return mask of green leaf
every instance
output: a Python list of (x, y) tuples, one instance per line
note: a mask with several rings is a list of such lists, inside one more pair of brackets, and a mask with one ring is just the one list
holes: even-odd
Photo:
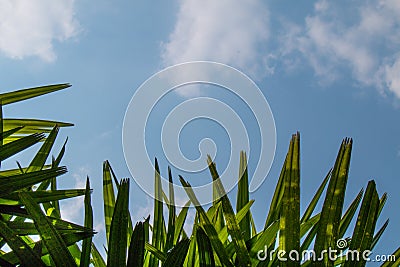
[(206, 213), (203, 208), (200, 204), (192, 189), (190, 184), (184, 180), (182, 176), (179, 176), (181, 184), (182, 184), (189, 198), (194, 205), (199, 215), (199, 217), (202, 222), (202, 226), (210, 240), (213, 247), (218, 257), (222, 264), (226, 266), (233, 267), (233, 265), (229, 258), (224, 246), (219, 238), (217, 233), (213, 225), (210, 221)]
[(192, 237), (190, 241), (189, 249), (185, 260), (185, 266), (196, 266), (196, 260), (198, 260), (197, 255), (199, 251), (198, 251), (196, 239), (197, 238), (193, 238), (196, 237), (198, 229), (200, 228), (198, 219), (197, 212), (196, 213), (195, 218), (192, 229)]
[(332, 173), (332, 169), (331, 168), (321, 184), (316, 193), (315, 193), (313, 198), (303, 215), (300, 221), (302, 223), (303, 223), (309, 219), (314, 211), (317, 204), (330, 178)]
[[(164, 221), (163, 212), (162, 191), (161, 178), (157, 159), (155, 159), (155, 178), (154, 182), (155, 186), (154, 205), (154, 211), (153, 224), (152, 245), (157, 249), (162, 251), (164, 244), (164, 227), (165, 229)], [(152, 256), (150, 259), (150, 267), (154, 267), (158, 266), (158, 259)]]
[[(374, 236), (371, 246), (371, 250), (375, 247), (377, 243), (383, 234), (389, 223), (389, 219), (388, 218), (379, 230)], [(378, 216), (379, 218), (379, 215)]]
[[(47, 214), (54, 217), (61, 218), (61, 213), (60, 209), (59, 200), (55, 199), (54, 201), (49, 202), (45, 202), (42, 204), (44, 209), (45, 209), (46, 214)], [(40, 183), (36, 191), (40, 191), (45, 190), (50, 186), (51, 190), (55, 191), (57, 190), (57, 186), (56, 177), (51, 178)], [(65, 147), (68, 140), (68, 138), (66, 138), (66, 139), (57, 157), (57, 158), (52, 157), (52, 162), (51, 167), (53, 168), (58, 167), (65, 152)], [(77, 248), (76, 246), (74, 250), (76, 252)]]
[(190, 199), (184, 206), (179, 213), (177, 218), (175, 222), (175, 227), (174, 242), (172, 243), (176, 244), (178, 241), (182, 233), (184, 224), (185, 223), (189, 207), (191, 202), (190, 203)]
[[(55, 199), (49, 203), (43, 203), (43, 206), (46, 212), (47, 213), (51, 208), (52, 210), (52, 211), (50, 215), (56, 217), (61, 217), (61, 212), (59, 203), (59, 199)], [(57, 186), (56, 177), (54, 177), (50, 179), (50, 187), (51, 191), (57, 191)], [(52, 167), (58, 167), (58, 165), (56, 166), (54, 163), (54, 158), (51, 160), (53, 161), (53, 165)], [(42, 182), (39, 186), (43, 184), (45, 182)]]
[(6, 214), (13, 216), (21, 216), (27, 218), (29, 217), (30, 219), (30, 216), (25, 209), (15, 206), (0, 205), (0, 213), (1, 213), (3, 217), (5, 213)]
[[(129, 211), (128, 222), (128, 226), (127, 237), (128, 235), (127, 242), (127, 246), (129, 246), (131, 237), (133, 232), (133, 227), (131, 219), (130, 213)], [(113, 180), (116, 185), (118, 191), (120, 184), (112, 168), (111, 169), (111, 165), (109, 165), (109, 169)]]
[(201, 267), (211, 267), (215, 266), (214, 255), (212, 247), (210, 240), (204, 231), (201, 227), (198, 227), (196, 233), (196, 239), (198, 247), (199, 265)]
[[(250, 209), (254, 202), (254, 200), (251, 200), (244, 206), (242, 208), (235, 216), (236, 216), (236, 220), (240, 223), (246, 216), (250, 211)], [(218, 234), (219, 238), (222, 242), (225, 242), (228, 238), (228, 232), (227, 225), (225, 225), (219, 232)]]
[(142, 222), (138, 222), (135, 227), (132, 236), (129, 248), (127, 266), (142, 266), (144, 265), (145, 243), (145, 236), (144, 225)]
[(48, 136), (38, 152), (37, 152), (35, 156), (31, 162), (26, 172), (28, 172), (37, 171), (42, 169), (49, 155), (57, 136), (59, 130), (59, 126), (55, 126)]
[(95, 245), (92, 242), (91, 247), (92, 260), (95, 267), (106, 267), (106, 263), (105, 262)]
[(177, 267), (183, 267), (184, 261), (189, 248), (190, 240), (186, 238), (187, 239), (183, 239), (176, 244), (167, 254), (167, 256), (165, 260), (162, 265), (164, 267), (168, 267), (172, 266)]
[(257, 230), (256, 228), (255, 221), (254, 221), (252, 213), (250, 211), (250, 219), (251, 227), (252, 237), (257, 234)]
[[(81, 189), (70, 189), (68, 190), (59, 190), (37, 191), (33, 191), (27, 192), (34, 200), (36, 203), (40, 203), (71, 198), (84, 195), (85, 194), (85, 190)], [(0, 205), (21, 205), (21, 203), (19, 197), (18, 192), (8, 194), (5, 198), (0, 198)]]
[(306, 221), (300, 225), (300, 238), (301, 238), (313, 227), (317, 224), (320, 218), (320, 213), (317, 214)]
[(175, 229), (176, 213), (175, 201), (174, 190), (174, 186), (170, 167), (168, 167), (169, 185), (169, 202), (167, 203), (169, 211), (168, 222), (167, 234), (165, 246), (165, 250), (167, 251), (172, 248), (175, 243), (174, 242)]
[[(222, 203), (220, 200), (214, 202), (213, 206), (210, 207), (209, 211), (207, 211), (207, 213), (211, 219), (214, 226), (214, 227), (218, 233), (221, 233), (225, 227), (225, 231), (226, 229), (225, 221), (223, 212)], [(215, 193), (216, 197), (217, 196), (217, 192), (215, 183), (214, 182), (213, 186)]]
[[(7, 177), (19, 174), (25, 173), (27, 169), (27, 167), (25, 168), (19, 167), (15, 169), (9, 169), (0, 171), (0, 180), (1, 178), (2, 177)], [(43, 168), (43, 169), (47, 169), (51, 168), (51, 165), (45, 165)], [(46, 188), (44, 188), (40, 190), (46, 190)], [(17, 164), (19, 164), (18, 161)]]
[(162, 262), (165, 261), (166, 257), (166, 253), (156, 248), (152, 245), (147, 242), (145, 244), (145, 249), (151, 253), (153, 255), (160, 261)]
[[(3, 140), (17, 132), (24, 128), (24, 126), (21, 126), (14, 128), (4, 132), (2, 131), (1, 131), (0, 138), (1, 142), (0, 145), (2, 145), (4, 143)], [(0, 127), (1, 130), (2, 128), (3, 127)]]
[(46, 94), (67, 88), (71, 86), (70, 84), (56, 84), (54, 85), (50, 85), (37, 87), (33, 88), (23, 89), (7, 93), (4, 93), (0, 94), (0, 104), (5, 105), (25, 100)]
[(52, 224), (50, 220), (43, 213), (39, 206), (35, 202), (31, 196), (25, 192), (20, 192), (20, 198), (29, 214), (31, 215), (34, 222), (44, 244), (47, 248), (53, 260), (57, 266), (76, 266), (74, 259), (68, 249), (66, 244), (59, 233)]
[(50, 179), (56, 176), (59, 176), (67, 172), (66, 167), (57, 167), (59, 168), (54, 168), (46, 170), (43, 170), (27, 173), (6, 177), (0, 177), (0, 184), (1, 182), (0, 191), (0, 197), (2, 197), (13, 192), (33, 185), (45, 180)]
[(226, 193), (219, 176), (215, 165), (212, 161), (211, 157), (208, 156), (209, 169), (216, 187), (217, 192), (221, 199), (223, 211), (225, 219), (228, 232), (230, 235), (234, 244), (236, 250), (237, 256), (236, 260), (238, 261), (239, 266), (250, 266), (250, 257), (248, 252), (246, 246), (243, 236), (229, 199), (226, 194)]
[(44, 138), (44, 134), (40, 133), (37, 133), (30, 135), (0, 146), (0, 161), (2, 161), (26, 149), (39, 142)]
[(110, 229), (110, 234), (109, 238), (108, 249), (107, 266), (111, 267), (114, 266), (126, 266), (127, 245), (127, 237), (129, 201), (129, 179), (123, 179), (120, 184), (116, 201)]
[(339, 229), (339, 238), (342, 238), (346, 232), (352, 220), (362, 198), (363, 193), (363, 189), (362, 188), (347, 210), (343, 216), (340, 223)]
[[(240, 152), (239, 176), (238, 188), (237, 199), (236, 210), (237, 212), (243, 208), (249, 201), (249, 190), (248, 179), (247, 158), (246, 153), (243, 151)], [(247, 213), (243, 219), (239, 224), (239, 226), (245, 241), (249, 240), (251, 237), (251, 224), (250, 220), (251, 214)]]
[(258, 251), (263, 250), (264, 250), (264, 246), (268, 247), (272, 245), (272, 242), (275, 238), (279, 230), (279, 220), (278, 220), (274, 222), (269, 226), (251, 239), (247, 243), (250, 248), (250, 254), (253, 259), (256, 258)]
[[(93, 227), (93, 211), (91, 203), (91, 193), (89, 177), (88, 176), (86, 182), (85, 197), (84, 201), (85, 207), (85, 213), (84, 224), (86, 228), (92, 229)], [(88, 238), (83, 240), (82, 245), (82, 251), (80, 257), (80, 267), (88, 267), (90, 264), (90, 257), (92, 238)]]
[(379, 217), (384, 206), (387, 200), (387, 193), (384, 193), (381, 198), (380, 201), (379, 209), (378, 213), (378, 217)]
[[(5, 135), (4, 125), (3, 114), (3, 106), (0, 100), (0, 145), (1, 147), (4, 143), (4, 138), (8, 135)], [(0, 167), (1, 165), (1, 160), (0, 162)]]
[[(286, 163), (284, 177), (284, 192), (282, 200), (282, 208), (280, 220), (279, 249), (286, 252), (290, 252), (295, 251), (299, 252), (300, 248), (300, 137), (298, 132), (297, 134), (293, 135), (290, 144), (286, 159)], [(280, 266), (300, 266), (300, 262), (299, 259), (293, 260), (289, 257), (287, 261), (280, 262)]]
[(284, 178), (286, 162), (287, 159), (285, 159), (283, 166), (281, 170), (279, 178), (277, 182), (273, 196), (269, 207), (269, 211), (267, 217), (264, 227), (264, 229), (265, 229), (274, 222), (278, 220), (279, 220), (280, 213), (281, 207), (281, 203), (284, 191)]
[[(91, 228), (83, 227), (79, 225), (66, 221), (56, 218), (48, 217), (48, 218), (57, 231), (62, 234), (67, 233), (77, 233), (82, 232), (89, 233), (93, 233), (93, 230)], [(38, 235), (39, 233), (34, 223), (30, 222), (22, 221), (16, 221), (15, 220), (7, 222), (8, 227), (12, 229), (19, 235)]]
[(107, 242), (109, 242), (109, 239), (111, 223), (113, 215), (115, 203), (115, 198), (113, 185), (111, 175), (111, 167), (108, 161), (104, 161), (103, 166), (103, 192), (104, 210), (104, 214), (106, 233)]
[(400, 266), (400, 246), (391, 256), (386, 262), (381, 265), (381, 267), (387, 267)]
[(8, 131), (17, 128), (21, 128), (17, 133), (6, 138), (9, 139), (17, 139), (25, 135), (36, 133), (49, 133), (55, 126), (62, 127), (70, 127), (74, 124), (64, 122), (47, 120), (31, 119), (24, 119), (8, 118), (4, 118), (3, 123), (4, 131)]
[[(62, 234), (61, 237), (65, 243), (67, 247), (73, 246), (78, 242), (86, 238), (93, 236), (93, 232), (76, 232), (78, 233), (74, 233)], [(2, 255), (3, 259), (9, 262), (14, 265), (18, 263), (19, 261), (14, 252), (12, 251)], [(49, 252), (46, 246), (42, 246), (42, 260), (44, 255), (45, 256), (49, 254)], [(41, 240), (37, 242), (30, 242), (26, 243), (31, 247), (34, 247), (38, 245), (41, 241)], [(61, 265), (64, 266), (66, 265)]]
[(2, 236), (18, 258), (22, 266), (45, 266), (41, 260), (39, 255), (34, 252), (31, 247), (26, 244), (17, 234), (15, 231), (8, 227), (6, 223), (0, 220), (0, 235)]
[[(379, 209), (379, 197), (376, 188), (375, 182), (372, 179), (368, 184), (361, 206), (358, 216), (356, 224), (350, 244), (349, 250), (353, 251), (357, 250), (362, 253), (367, 250), (370, 250), (373, 240), (373, 236), (376, 224), (378, 217), (377, 217)], [(352, 267), (363, 266), (366, 264), (366, 260), (362, 257), (356, 260), (351, 257), (344, 264), (345, 267), (350, 266)]]
[(342, 143), (334, 166), (321, 213), (321, 217), (318, 225), (318, 229), (315, 241), (314, 248), (316, 255), (323, 255), (323, 261), (319, 262), (313, 262), (312, 265), (316, 266), (319, 264), (323, 264), (328, 267), (332, 267), (334, 262), (330, 260), (327, 254), (321, 254), (323, 250), (336, 247), (336, 243), (339, 236), (339, 229), (341, 218), (348, 176), (352, 146), (352, 140), (345, 138)]

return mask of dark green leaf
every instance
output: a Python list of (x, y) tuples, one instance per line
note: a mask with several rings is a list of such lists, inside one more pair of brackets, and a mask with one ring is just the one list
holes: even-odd
[(309, 219), (314, 211), (317, 204), (331, 176), (332, 170), (331, 168), (328, 173), (318, 189), (313, 198), (302, 217), (300, 221), (302, 223), (303, 223)]
[[(89, 177), (87, 177), (85, 193), (85, 198), (84, 202), (85, 204), (85, 213), (84, 224), (86, 228), (92, 229), (93, 227), (93, 211), (91, 203), (91, 193)], [(80, 257), (80, 267), (88, 267), (90, 264), (90, 257), (92, 238), (88, 238), (83, 240), (82, 245), (82, 251)]]
[(140, 223), (137, 223), (134, 229), (131, 240), (128, 253), (128, 260), (127, 265), (128, 267), (143, 266), (144, 261), (145, 247), (145, 236), (144, 225), (142, 222), (138, 222)]
[(169, 185), (169, 202), (167, 203), (169, 211), (168, 222), (168, 227), (166, 241), (165, 246), (165, 250), (167, 251), (173, 247), (174, 243), (175, 228), (176, 216), (175, 198), (174, 193), (174, 188), (171, 171), (170, 167), (168, 167)]
[(116, 266), (126, 266), (127, 244), (127, 237), (129, 209), (129, 179), (123, 179), (120, 184), (116, 201), (110, 229), (110, 234), (109, 238), (108, 249), (107, 266), (111, 267)]
[[(300, 137), (298, 132), (297, 134), (293, 135), (290, 143), (289, 150), (287, 154), (284, 178), (284, 192), (282, 200), (282, 209), (280, 219), (279, 248), (281, 251), (290, 252), (295, 251), (299, 252), (300, 248)], [(286, 255), (284, 256), (289, 260), (280, 262), (280, 266), (300, 266), (300, 259), (293, 260)]]
[(6, 144), (0, 146), (0, 161), (2, 161), (26, 149), (39, 142), (44, 138), (44, 134), (40, 133), (36, 133), (31, 135), (23, 137), (19, 139)]
[(386, 229), (389, 223), (389, 219), (388, 218), (379, 230), (374, 236), (373, 241), (371, 245), (371, 251), (374, 248), (381, 237)]
[(184, 206), (179, 213), (177, 218), (175, 222), (175, 227), (174, 242), (172, 243), (176, 244), (178, 241), (183, 231), (183, 227), (186, 220), (187, 215), (190, 204), (190, 202), (191, 204), (190, 199)]
[[(249, 189), (248, 180), (247, 157), (245, 151), (241, 151), (240, 154), (239, 175), (238, 190), (237, 197), (236, 212), (242, 209), (249, 201)], [(251, 237), (251, 224), (250, 219), (251, 215), (249, 211), (245, 216), (239, 224), (239, 226), (245, 241), (249, 240)]]
[(216, 187), (218, 195), (221, 199), (224, 216), (226, 222), (227, 230), (231, 237), (235, 247), (237, 255), (237, 259), (239, 266), (250, 266), (250, 257), (246, 247), (240, 227), (233, 210), (232, 206), (223, 186), (219, 176), (215, 165), (212, 161), (210, 156), (208, 156), (209, 169)]
[(26, 172), (30, 172), (37, 171), (42, 169), (48, 157), (55, 141), (59, 130), (59, 126), (55, 126), (48, 136), (35, 156), (31, 162)]
[(54, 168), (46, 170), (42, 170), (28, 173), (22, 174), (6, 177), (0, 177), (0, 181), (1, 185), (0, 190), (0, 198), (12, 192), (28, 187), (45, 180), (50, 179), (56, 176), (59, 176), (67, 172), (66, 167), (57, 167), (59, 168)]
[[(157, 159), (155, 159), (155, 178), (154, 182), (155, 186), (154, 205), (153, 228), (152, 241), (152, 245), (157, 249), (163, 251), (164, 243), (164, 229), (165, 229), (163, 213), (162, 191), (161, 178)], [(150, 267), (154, 267), (158, 266), (158, 259), (151, 255), (150, 262)]]
[(314, 248), (316, 255), (323, 255), (323, 261), (319, 262), (313, 262), (312, 265), (317, 267), (319, 263), (329, 267), (333, 266), (333, 261), (329, 259), (327, 254), (321, 254), (323, 250), (331, 249), (336, 247), (336, 243), (339, 237), (339, 229), (341, 218), (348, 176), (352, 146), (352, 140), (345, 138), (342, 143), (334, 166), (321, 213), (321, 217), (318, 225), (318, 229), (314, 246)]
[(57, 266), (76, 266), (75, 262), (66, 244), (62, 238), (60, 234), (53, 225), (48, 217), (45, 216), (39, 206), (28, 193), (24, 192), (20, 192), (20, 198), (29, 214), (30, 214), (34, 222), (44, 244), (47, 248), (53, 260)]
[(214, 254), (210, 240), (204, 231), (201, 227), (199, 227), (196, 232), (196, 239), (198, 247), (199, 265), (201, 267), (211, 267), (215, 266), (214, 255)]
[(190, 240), (188, 239), (183, 239), (177, 243), (167, 254), (167, 256), (165, 260), (162, 265), (164, 267), (183, 267), (184, 262), (189, 248)]
[[(354, 251), (356, 250), (363, 254), (365, 250), (370, 250), (373, 240), (373, 236), (376, 224), (378, 218), (379, 206), (379, 198), (378, 194), (376, 190), (376, 186), (374, 181), (369, 181), (361, 206), (358, 216), (357, 221), (350, 244), (349, 250)], [(362, 256), (358, 260), (350, 258), (345, 262), (344, 267), (350, 267), (365, 266), (366, 261)]]
[(19, 237), (15, 231), (8, 227), (6, 223), (0, 221), (0, 235), (5, 239), (7, 243), (14, 252), (17, 257), (18, 257), (20, 262), (22, 266), (45, 266), (41, 260), (39, 255), (38, 255)]
[(199, 215), (200, 220), (202, 221), (202, 225), (207, 235), (210, 239), (212, 245), (218, 257), (222, 264), (226, 266), (233, 267), (233, 265), (229, 258), (224, 246), (219, 238), (217, 233), (213, 225), (210, 221), (206, 213), (203, 208), (200, 204), (192, 189), (190, 184), (183, 179), (183, 177), (179, 176), (181, 184), (183, 185), (186, 192), (190, 200), (194, 204)]
[[(34, 191), (26, 192), (36, 201), (34, 202), (40, 203), (71, 198), (84, 195), (86, 190), (82, 189), (70, 189), (68, 190), (58, 190), (38, 191)], [(0, 198), (0, 205), (21, 205), (19, 198), (18, 192), (8, 194), (5, 198)]]
[(92, 242), (91, 246), (92, 260), (95, 267), (106, 267), (106, 264), (95, 245)]

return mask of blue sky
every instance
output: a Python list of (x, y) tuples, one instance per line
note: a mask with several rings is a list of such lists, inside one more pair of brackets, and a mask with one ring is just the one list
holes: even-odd
[[(150, 76), (168, 66), (192, 60), (210, 60), (230, 65), (240, 70), (254, 80), (268, 101), (275, 119), (277, 138), (275, 159), (266, 181), (251, 197), (256, 200), (253, 210), (258, 228), (263, 225), (271, 195), (292, 134), (297, 130), (301, 132), (302, 183), (301, 188), (303, 205), (308, 202), (326, 173), (333, 164), (342, 138), (354, 137), (352, 162), (345, 206), (349, 203), (361, 187), (365, 187), (369, 179), (376, 179), (379, 193), (388, 192), (389, 198), (381, 217), (380, 225), (390, 216), (389, 226), (377, 248), (377, 253), (390, 253), (398, 247), (400, 216), (396, 210), (400, 201), (398, 174), (400, 163), (400, 21), (400, 3), (395, 0), (369, 1), (318, 1), (303, 3), (288, 1), (259, 1), (253, 0), (237, 2), (219, 1), (114, 1), (61, 0), (56, 2), (40, 0), (22, 1), (1, 0), (0, 5), (0, 53), (1, 91), (5, 91), (54, 83), (69, 82), (74, 86), (68, 90), (7, 107), (4, 112), (6, 116), (55, 119), (74, 123), (75, 127), (62, 130), (59, 142), (68, 135), (69, 141), (64, 162), (69, 168), (69, 173), (59, 181), (62, 187), (83, 186), (84, 177), (89, 174), (94, 189), (95, 221), (99, 233), (96, 238), (99, 245), (104, 241), (101, 198), (101, 162), (108, 158), (120, 178), (131, 176), (125, 163), (122, 145), (122, 128), (125, 111), (136, 89)], [(229, 147), (224, 130), (206, 120), (183, 130), (181, 143), (184, 154), (191, 159), (198, 157), (197, 144), (203, 137), (213, 137), (220, 153), (216, 159), (221, 169), (227, 164), (224, 159)], [(178, 103), (199, 95), (217, 97), (228, 104), (236, 104), (230, 95), (221, 95), (213, 88), (190, 88), (165, 98), (151, 122), (157, 130), (162, 124), (162, 118)], [(131, 209), (135, 220), (145, 216), (151, 209), (151, 201), (134, 183), (131, 187)], [(159, 156), (162, 172), (166, 172), (167, 162), (163, 157), (156, 131), (152, 133), (149, 147), (150, 157)], [(65, 204), (69, 218), (82, 222), (82, 200)], [(247, 125), (249, 133), (256, 131), (246, 108), (236, 105), (237, 111), (250, 120)], [(251, 142), (256, 153), (259, 140)], [(256, 166), (249, 160), (250, 172)]]

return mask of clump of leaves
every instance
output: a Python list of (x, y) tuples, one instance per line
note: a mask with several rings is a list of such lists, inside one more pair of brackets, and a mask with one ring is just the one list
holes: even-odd
[[(238, 190), (235, 210), (220, 180), (215, 163), (208, 159), (210, 173), (213, 181), (215, 198), (211, 207), (207, 211), (200, 204), (189, 182), (179, 175), (179, 180), (184, 187), (190, 200), (177, 215), (175, 206), (173, 186), (168, 187), (168, 195), (163, 191), (158, 163), (155, 160), (155, 193), (153, 222), (150, 226), (149, 218), (138, 223), (133, 230), (128, 208), (128, 192), (129, 182), (125, 179), (119, 182), (107, 160), (103, 165), (103, 189), (106, 232), (108, 243), (107, 266), (201, 266), (365, 266), (365, 260), (346, 259), (347, 250), (363, 252), (374, 248), (388, 224), (387, 220), (376, 232), (376, 224), (387, 197), (386, 193), (379, 197), (374, 180), (369, 181), (365, 193), (362, 188), (350, 205), (344, 210), (344, 200), (349, 171), (352, 146), (352, 140), (347, 138), (343, 140), (333, 167), (323, 180), (303, 214), (300, 214), (300, 136), (297, 132), (292, 137), (286, 157), (269, 208), (264, 228), (260, 231), (256, 230), (251, 209), (254, 200), (249, 199), (247, 162), (245, 152), (241, 153), (240, 158)], [(183, 228), (190, 203), (194, 205), (196, 213), (192, 234), (186, 233)], [(94, 244), (92, 244), (92, 258), (95, 266), (105, 266), (106, 261), (102, 259)], [(164, 204), (158, 199), (163, 199), (168, 209), (168, 219), (164, 218), (163, 212)], [(382, 266), (397, 266), (399, 260), (397, 256), (398, 262), (385, 262)], [(321, 211), (315, 209), (325, 193)], [(352, 221), (356, 223), (351, 235), (347, 236)], [(315, 256), (306, 258), (309, 249), (315, 251)], [(337, 250), (333, 257), (322, 251)], [(113, 182), (119, 191), (115, 201)], [(169, 182), (173, 182), (171, 170), (168, 169)], [(346, 245), (338, 247), (337, 243), (344, 240)], [(393, 255), (400, 254), (398, 249)], [(361, 202), (361, 207), (356, 215)]]
[[(39, 149), (28, 166), (23, 167), (17, 161), (17, 169), (0, 170), (0, 266), (45, 266), (49, 265), (62, 266), (75, 266), (80, 260), (81, 253), (76, 243), (81, 240), (90, 237), (94, 234), (93, 230), (61, 219), (61, 213), (59, 205), (59, 200), (90, 194), (90, 189), (57, 190), (56, 179), (67, 172), (66, 166), (59, 166), (65, 151), (66, 140), (56, 157), (52, 157), (51, 162), (46, 164), (51, 152), (60, 128), (73, 125), (65, 122), (31, 119), (16, 119), (3, 117), (3, 106), (67, 88), (70, 84), (60, 84), (26, 89), (0, 94), (0, 161), (3, 161), (24, 151), (35, 144), (42, 143)], [(34, 241), (33, 236), (39, 236), (39, 241)]]
[[(246, 153), (242, 152), (240, 156), (238, 192), (234, 208), (220, 180), (216, 165), (209, 157), (208, 164), (214, 187), (212, 206), (206, 210), (199, 202), (189, 182), (179, 175), (179, 179), (190, 199), (178, 213), (175, 204), (172, 172), (168, 169), (170, 184), (167, 195), (161, 185), (161, 178), (157, 159), (155, 163), (155, 196), (152, 225), (149, 217), (133, 226), (129, 210), (129, 179), (118, 180), (108, 161), (103, 162), (103, 183), (104, 217), (107, 245), (106, 249), (107, 259), (103, 258), (92, 240), (93, 216), (89, 178), (85, 189), (57, 190), (56, 178), (66, 173), (66, 167), (59, 166), (65, 151), (66, 141), (57, 156), (53, 157), (50, 164), (46, 164), (60, 127), (72, 126), (68, 123), (40, 120), (3, 118), (3, 106), (66, 88), (68, 83), (21, 90), (0, 95), (0, 163), (42, 141), (41, 147), (28, 166), (23, 167), (18, 163), (18, 169), (0, 170), (0, 266), (9, 266), (130, 266), (228, 266), (365, 266), (365, 260), (346, 259), (346, 254), (349, 250), (362, 252), (366, 250), (373, 250), (388, 225), (388, 220), (376, 231), (376, 224), (387, 198), (386, 194), (379, 196), (374, 180), (369, 181), (365, 192), (361, 190), (348, 207), (343, 206), (351, 159), (352, 139), (345, 138), (341, 144), (335, 163), (322, 182), (302, 215), (300, 209), (300, 136), (297, 132), (292, 136), (289, 147), (268, 211), (263, 229), (257, 232), (251, 210), (254, 200), (250, 200)], [(85, 209), (84, 227), (61, 219), (60, 200), (85, 195), (84, 203)], [(189, 207), (192, 203), (196, 210), (192, 233), (186, 233), (184, 227)], [(382, 266), (400, 266), (400, 247), (393, 254), (397, 260), (393, 262), (386, 262)], [(303, 257), (309, 249), (313, 250), (318, 258)], [(323, 252), (330, 249), (336, 250), (333, 256)], [(351, 235), (347, 234), (353, 221), (355, 225)], [(163, 218), (165, 205), (168, 209), (168, 218)], [(315, 208), (324, 197), (320, 212)], [(345, 245), (338, 248), (339, 241), (345, 241)], [(32, 236), (39, 236), (39, 241), (34, 241)]]

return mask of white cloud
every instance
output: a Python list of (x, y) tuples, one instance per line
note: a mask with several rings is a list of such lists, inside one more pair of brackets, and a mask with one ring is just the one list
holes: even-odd
[[(82, 220), (84, 211), (84, 201), (83, 196), (79, 196), (81, 197), (77, 197), (61, 201), (60, 203), (60, 207), (62, 218), (65, 220), (73, 222), (77, 222), (77, 220)], [(78, 189), (86, 189), (86, 178), (90, 171), (87, 167), (80, 167), (77, 172), (72, 174), (75, 180), (75, 184), (73, 188)]]
[(400, 40), (400, 2), (395, 0), (383, 0), (381, 1), (357, 1), (341, 6), (335, 2), (317, 1), (314, 7), (314, 13), (306, 18), (303, 26), (288, 24), (287, 33), (282, 39), (283, 47), (280, 54), (292, 56), (294, 51), (300, 52), (312, 67), (317, 75), (325, 81), (333, 81), (341, 77), (344, 68), (351, 72), (353, 77), (361, 86), (374, 86), (384, 94), (388, 92), (393, 94), (400, 98), (400, 83), (399, 79), (400, 63), (399, 50)]
[(74, 222), (78, 222), (76, 221), (81, 220), (83, 211), (83, 197), (76, 197), (71, 199), (65, 200), (60, 202), (60, 207), (62, 218), (67, 221)]
[(393, 64), (386, 64), (381, 67), (383, 71), (384, 75), (384, 80), (388, 89), (400, 99), (400, 55), (394, 60)]
[(266, 45), (265, 43), (269, 35), (269, 16), (267, 8), (264, 6), (263, 1), (254, 0), (238, 1), (218, 0), (220, 1), (208, 0), (200, 1), (192, 0), (180, 1), (180, 8), (174, 30), (170, 35), (168, 42), (163, 44), (162, 58), (165, 65), (170, 65), (188, 61), (201, 60), (205, 60), (216, 61), (234, 66), (251, 75), (259, 77), (264, 75), (266, 71), (264, 66)]
[(0, 0), (0, 51), (6, 56), (11, 58), (20, 59), (31, 56), (37, 56), (43, 60), (49, 62), (56, 60), (56, 54), (54, 50), (53, 43), (55, 41), (61, 42), (76, 36), (80, 28), (74, 13), (74, 0), (61, 0), (57, 1), (47, 0)]
[(131, 214), (133, 223), (139, 222), (140, 221), (144, 221), (150, 214), (150, 220), (153, 215), (154, 200), (151, 198), (147, 196), (146, 197), (146, 204), (144, 205), (137, 205), (139, 204), (134, 205), (133, 209), (133, 213)]

